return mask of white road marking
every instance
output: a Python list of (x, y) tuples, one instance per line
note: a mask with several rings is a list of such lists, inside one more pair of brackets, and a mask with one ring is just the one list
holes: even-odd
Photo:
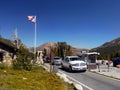
[[(82, 83), (68, 75), (66, 75), (68, 78), (77, 83), (81, 85), (90, 90), (95, 90), (86, 85)], [(65, 72), (59, 71), (60, 72), (64, 73)]]
[[(68, 78), (77, 83), (81, 85), (90, 90), (95, 90), (82, 83), (71, 77), (67, 75), (66, 75)], [(58, 72), (66, 74), (62, 71), (60, 70), (58, 70), (58, 71)]]

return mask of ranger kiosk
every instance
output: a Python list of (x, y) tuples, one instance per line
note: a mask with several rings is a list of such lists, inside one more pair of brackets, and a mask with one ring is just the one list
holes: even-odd
[(101, 53), (95, 52), (84, 52), (86, 51), (83, 52), (79, 55), (77, 56), (79, 56), (81, 60), (85, 61), (87, 64), (88, 69), (96, 69), (97, 67), (96, 63), (97, 65), (97, 56)]

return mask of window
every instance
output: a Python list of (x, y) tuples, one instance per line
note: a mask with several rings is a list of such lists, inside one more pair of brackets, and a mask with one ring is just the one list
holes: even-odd
[(95, 63), (96, 61), (96, 55), (92, 54), (88, 56), (90, 61), (90, 63)]
[(58, 57), (53, 58), (56, 60), (61, 59)]
[(70, 59), (71, 61), (80, 60), (80, 58), (76, 57), (71, 57)]
[(69, 62), (69, 59), (67, 58), (65, 58), (65, 62)]

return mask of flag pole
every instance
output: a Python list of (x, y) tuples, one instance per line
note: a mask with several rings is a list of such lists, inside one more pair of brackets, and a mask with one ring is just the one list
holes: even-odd
[(28, 20), (34, 23), (35, 27), (34, 25), (35, 32), (34, 30), (34, 52), (33, 50), (34, 56), (34, 61), (36, 58), (35, 59), (36, 53), (36, 35), (37, 25), (36, 20), (36, 16), (28, 16)]
[[(34, 54), (37, 54), (36, 53), (36, 33), (37, 25), (36, 20), (37, 22), (36, 17), (35, 15), (35, 21), (36, 19), (35, 24), (35, 31), (34, 35), (35, 33), (34, 38)], [(35, 56), (36, 56), (37, 55), (35, 55)], [(35, 57), (34, 58), (35, 60)]]

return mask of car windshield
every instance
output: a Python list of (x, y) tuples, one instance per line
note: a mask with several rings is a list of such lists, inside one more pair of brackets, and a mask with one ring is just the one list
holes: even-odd
[(61, 59), (59, 57), (55, 57), (54, 60), (56, 60)]
[(81, 59), (77, 57), (73, 57), (69, 59), (72, 61), (79, 60)]

